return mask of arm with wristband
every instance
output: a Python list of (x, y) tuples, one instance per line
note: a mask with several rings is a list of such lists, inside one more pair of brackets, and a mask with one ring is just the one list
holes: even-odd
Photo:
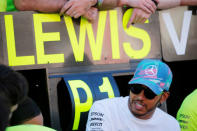
[[(21, 11), (36, 11), (43, 12), (47, 13), (45, 12), (55, 13), (60, 12), (63, 7), (64, 9), (64, 6), (70, 1), (66, 0), (14, 0), (14, 5), (15, 3), (16, 9), (17, 9)], [(87, 11), (82, 15), (90, 21), (92, 21), (96, 18), (97, 14), (97, 8), (96, 8), (90, 7), (92, 8), (87, 9)], [(77, 2), (80, 3), (80, 2), (81, 1)], [(61, 13), (64, 14), (64, 12)], [(75, 18), (77, 18), (76, 16)]]

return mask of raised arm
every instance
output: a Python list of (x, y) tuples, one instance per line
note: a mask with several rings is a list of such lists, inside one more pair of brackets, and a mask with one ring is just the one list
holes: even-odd
[(166, 9), (175, 7), (180, 6), (181, 0), (159, 0), (158, 9)]
[(187, 5), (192, 6), (196, 6), (197, 4), (197, 0), (181, 0), (181, 1), (180, 5), (183, 6)]
[(33, 11), (48, 12), (59, 12), (62, 7), (67, 0), (14, 0), (15, 5), (18, 10), (24, 11), (28, 11), (32, 10)]
[(159, 0), (159, 3), (158, 8), (160, 9), (164, 9), (171, 8), (179, 6), (193, 6), (197, 5), (197, 0)]
[[(68, 4), (67, 0), (14, 0), (15, 5), (18, 10), (23, 11), (37, 11), (42, 12), (59, 13), (64, 6)], [(79, 11), (80, 14), (78, 14), (73, 11), (72, 12), (71, 17), (77, 18), (82, 15), (90, 21), (94, 21), (96, 19), (97, 15), (97, 9), (92, 7), (86, 10), (86, 12), (83, 12)], [(80, 1), (78, 1), (78, 4), (80, 4)], [(78, 7), (77, 10), (79, 9)], [(61, 14), (62, 15), (64, 12)]]
[[(100, 0), (101, 2), (101, 6), (100, 4), (99, 9), (111, 9), (117, 7), (121, 7), (126, 6), (140, 8), (144, 10), (148, 13), (152, 13), (151, 12), (153, 13), (156, 9), (156, 7), (153, 1), (151, 0)], [(156, 0), (157, 2), (159, 1), (157, 0)]]
[(78, 18), (80, 16), (85, 14), (92, 6), (96, 5), (97, 1), (98, 0), (69, 0), (62, 8), (60, 12), (60, 14), (64, 14), (64, 13), (72, 17)]
[[(197, 0), (159, 0), (158, 9), (166, 9), (175, 7), (180, 6), (193, 6), (197, 5)], [(135, 8), (132, 15), (131, 16), (127, 26), (128, 28), (131, 24), (132, 23), (144, 23), (146, 19), (148, 19), (151, 15), (151, 13), (148, 13), (142, 9), (138, 8)]]

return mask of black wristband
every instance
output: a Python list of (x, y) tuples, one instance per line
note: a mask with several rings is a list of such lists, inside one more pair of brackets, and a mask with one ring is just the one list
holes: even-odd
[(156, 0), (152, 0), (157, 7), (158, 3)]

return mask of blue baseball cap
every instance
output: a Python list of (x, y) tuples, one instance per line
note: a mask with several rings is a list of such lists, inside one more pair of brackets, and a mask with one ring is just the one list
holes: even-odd
[(167, 91), (169, 91), (170, 85), (172, 81), (172, 73), (168, 65), (163, 62), (159, 60), (151, 59), (143, 59), (138, 65), (135, 72), (133, 77), (129, 82), (129, 84), (141, 84), (146, 86), (152, 90), (156, 95), (160, 95), (164, 90)]

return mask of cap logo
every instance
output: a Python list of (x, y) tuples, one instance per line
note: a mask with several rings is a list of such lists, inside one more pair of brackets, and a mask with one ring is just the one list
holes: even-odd
[(158, 70), (156, 65), (149, 65), (145, 70), (145, 74), (148, 76), (157, 76), (157, 74)]

